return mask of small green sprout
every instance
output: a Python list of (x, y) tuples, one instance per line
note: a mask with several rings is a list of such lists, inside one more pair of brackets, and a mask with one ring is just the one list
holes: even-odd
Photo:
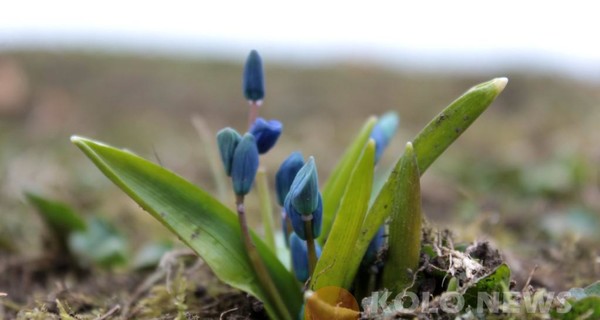
[(53, 248), (49, 248), (55, 255), (61, 259), (71, 260), (81, 267), (87, 268), (93, 265), (108, 268), (124, 265), (128, 260), (129, 254), (127, 240), (109, 221), (95, 216), (86, 220), (72, 208), (65, 203), (47, 198), (31, 192), (26, 192), (25, 196), (28, 202), (36, 208), (36, 212), (42, 217), (50, 232), (52, 243), (57, 245)]

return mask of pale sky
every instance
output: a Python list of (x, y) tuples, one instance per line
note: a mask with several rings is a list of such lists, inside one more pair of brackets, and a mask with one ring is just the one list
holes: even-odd
[(402, 59), (424, 65), (441, 61), (484, 68), (495, 63), (510, 63), (514, 56), (523, 56), (521, 64), (563, 65), (600, 76), (600, 1), (532, 1), (522, 0), (486, 1), (482, 0), (424, 1), (278, 1), (272, 0), (250, 1), (190, 1), (174, 0), (167, 2), (106, 0), (101, 2), (59, 0), (55, 1), (0, 1), (0, 49), (31, 45), (50, 46), (79, 46), (87, 44), (106, 46), (112, 49), (139, 47), (148, 50), (175, 52), (181, 51), (204, 52), (218, 55), (236, 57), (252, 48), (257, 48), (264, 55), (288, 60), (352, 58), (365, 58), (402, 63)]

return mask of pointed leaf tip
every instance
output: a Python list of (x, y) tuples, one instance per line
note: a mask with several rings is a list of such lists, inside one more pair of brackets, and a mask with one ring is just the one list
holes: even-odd
[(506, 86), (508, 82), (508, 78), (504, 77), (498, 77), (500, 78), (495, 78), (493, 81), (496, 88), (498, 92), (498, 94), (502, 92)]

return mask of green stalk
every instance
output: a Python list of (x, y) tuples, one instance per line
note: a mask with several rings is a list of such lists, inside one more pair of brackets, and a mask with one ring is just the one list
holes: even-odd
[(422, 215), (421, 210), (420, 177), (417, 160), (412, 143), (408, 142), (405, 151), (400, 167), (400, 171), (405, 173), (405, 179), (400, 180), (397, 190), (398, 195), (393, 206), (398, 210), (393, 210), (389, 224), (389, 231), (387, 259), (383, 274), (383, 285), (395, 295), (399, 293), (412, 283), (412, 275), (410, 271), (415, 272), (418, 267), (421, 243), (421, 227)]
[(315, 241), (312, 230), (312, 219), (310, 220), (306, 220), (304, 221), (307, 246), (308, 256), (309, 274), (312, 278), (314, 272), (317, 261), (316, 249), (315, 245)]
[(198, 115), (192, 115), (192, 123), (198, 134), (200, 139), (200, 143), (207, 162), (208, 162), (217, 190), (218, 197), (222, 202), (226, 202), (228, 198), (227, 178), (220, 162), (219, 156), (217, 152), (218, 148), (214, 136), (211, 132), (204, 118)]
[(274, 232), (274, 223), (273, 218), (272, 203), (270, 197), (266, 173), (266, 169), (262, 166), (257, 170), (256, 181), (256, 185), (258, 193), (259, 198), (260, 208), (264, 230), (264, 239), (267, 245), (272, 251), (272, 252), (276, 253), (276, 246)]
[(291, 320), (294, 318), (289, 312), (271, 277), (270, 276), (267, 269), (258, 252), (255, 245), (250, 236), (250, 234), (245, 213), (244, 201), (244, 197), (238, 195), (236, 198), (236, 207), (239, 219), (243, 242), (250, 261), (267, 295), (277, 310), (280, 317)]

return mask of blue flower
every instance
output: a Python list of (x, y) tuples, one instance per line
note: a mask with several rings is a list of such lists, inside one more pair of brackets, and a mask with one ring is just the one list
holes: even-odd
[(228, 127), (221, 130), (217, 133), (217, 142), (221, 158), (227, 175), (231, 177), (231, 170), (233, 159), (234, 152), (242, 137), (233, 129)]
[(276, 186), (277, 199), (280, 206), (283, 206), (286, 197), (289, 191), (291, 185), (298, 172), (304, 164), (303, 155), (299, 152), (294, 152), (285, 160), (284, 160), (276, 174), (275, 180)]
[(267, 152), (274, 146), (282, 132), (282, 123), (277, 120), (271, 120), (267, 121), (260, 117), (255, 120), (249, 132), (255, 136), (259, 154), (263, 154)]
[(321, 232), (322, 226), (322, 218), (323, 206), (321, 194), (319, 192), (318, 199), (318, 205), (316, 209), (310, 215), (302, 214), (296, 211), (296, 210), (291, 203), (291, 200), (289, 196), (287, 197), (284, 205), (287, 216), (290, 219), (292, 227), (294, 231), (301, 239), (306, 240), (305, 223), (306, 219), (312, 221), (312, 234), (314, 239), (318, 238)]
[(375, 162), (377, 163), (380, 159), (385, 149), (396, 132), (399, 124), (399, 119), (398, 115), (394, 112), (388, 112), (379, 118), (379, 119), (373, 128), (370, 136), (375, 142)]
[(246, 99), (252, 102), (256, 103), (262, 101), (264, 98), (265, 93), (264, 84), (264, 77), (261, 57), (256, 50), (252, 50), (248, 56), (245, 64), (243, 76), (243, 92)]
[(233, 157), (231, 169), (231, 175), (234, 191), (236, 195), (240, 195), (242, 196), (247, 194), (251, 188), (255, 178), (259, 163), (259, 156), (254, 136), (252, 134), (246, 133), (241, 139), (236, 148)]
[[(307, 281), (309, 277), (309, 271), (308, 250), (306, 241), (302, 240), (299, 236), (294, 233), (292, 233), (289, 240), (292, 259), (292, 266), (296, 277), (298, 281), (303, 282)], [(318, 260), (321, 254), (321, 247), (315, 242), (316, 255)]]
[(290, 197), (290, 202), (294, 209), (298, 212), (305, 215), (310, 215), (316, 210), (319, 203), (320, 194), (318, 184), (318, 177), (315, 162), (313, 157), (310, 157), (304, 166), (299, 170), (290, 187), (287, 197)]

